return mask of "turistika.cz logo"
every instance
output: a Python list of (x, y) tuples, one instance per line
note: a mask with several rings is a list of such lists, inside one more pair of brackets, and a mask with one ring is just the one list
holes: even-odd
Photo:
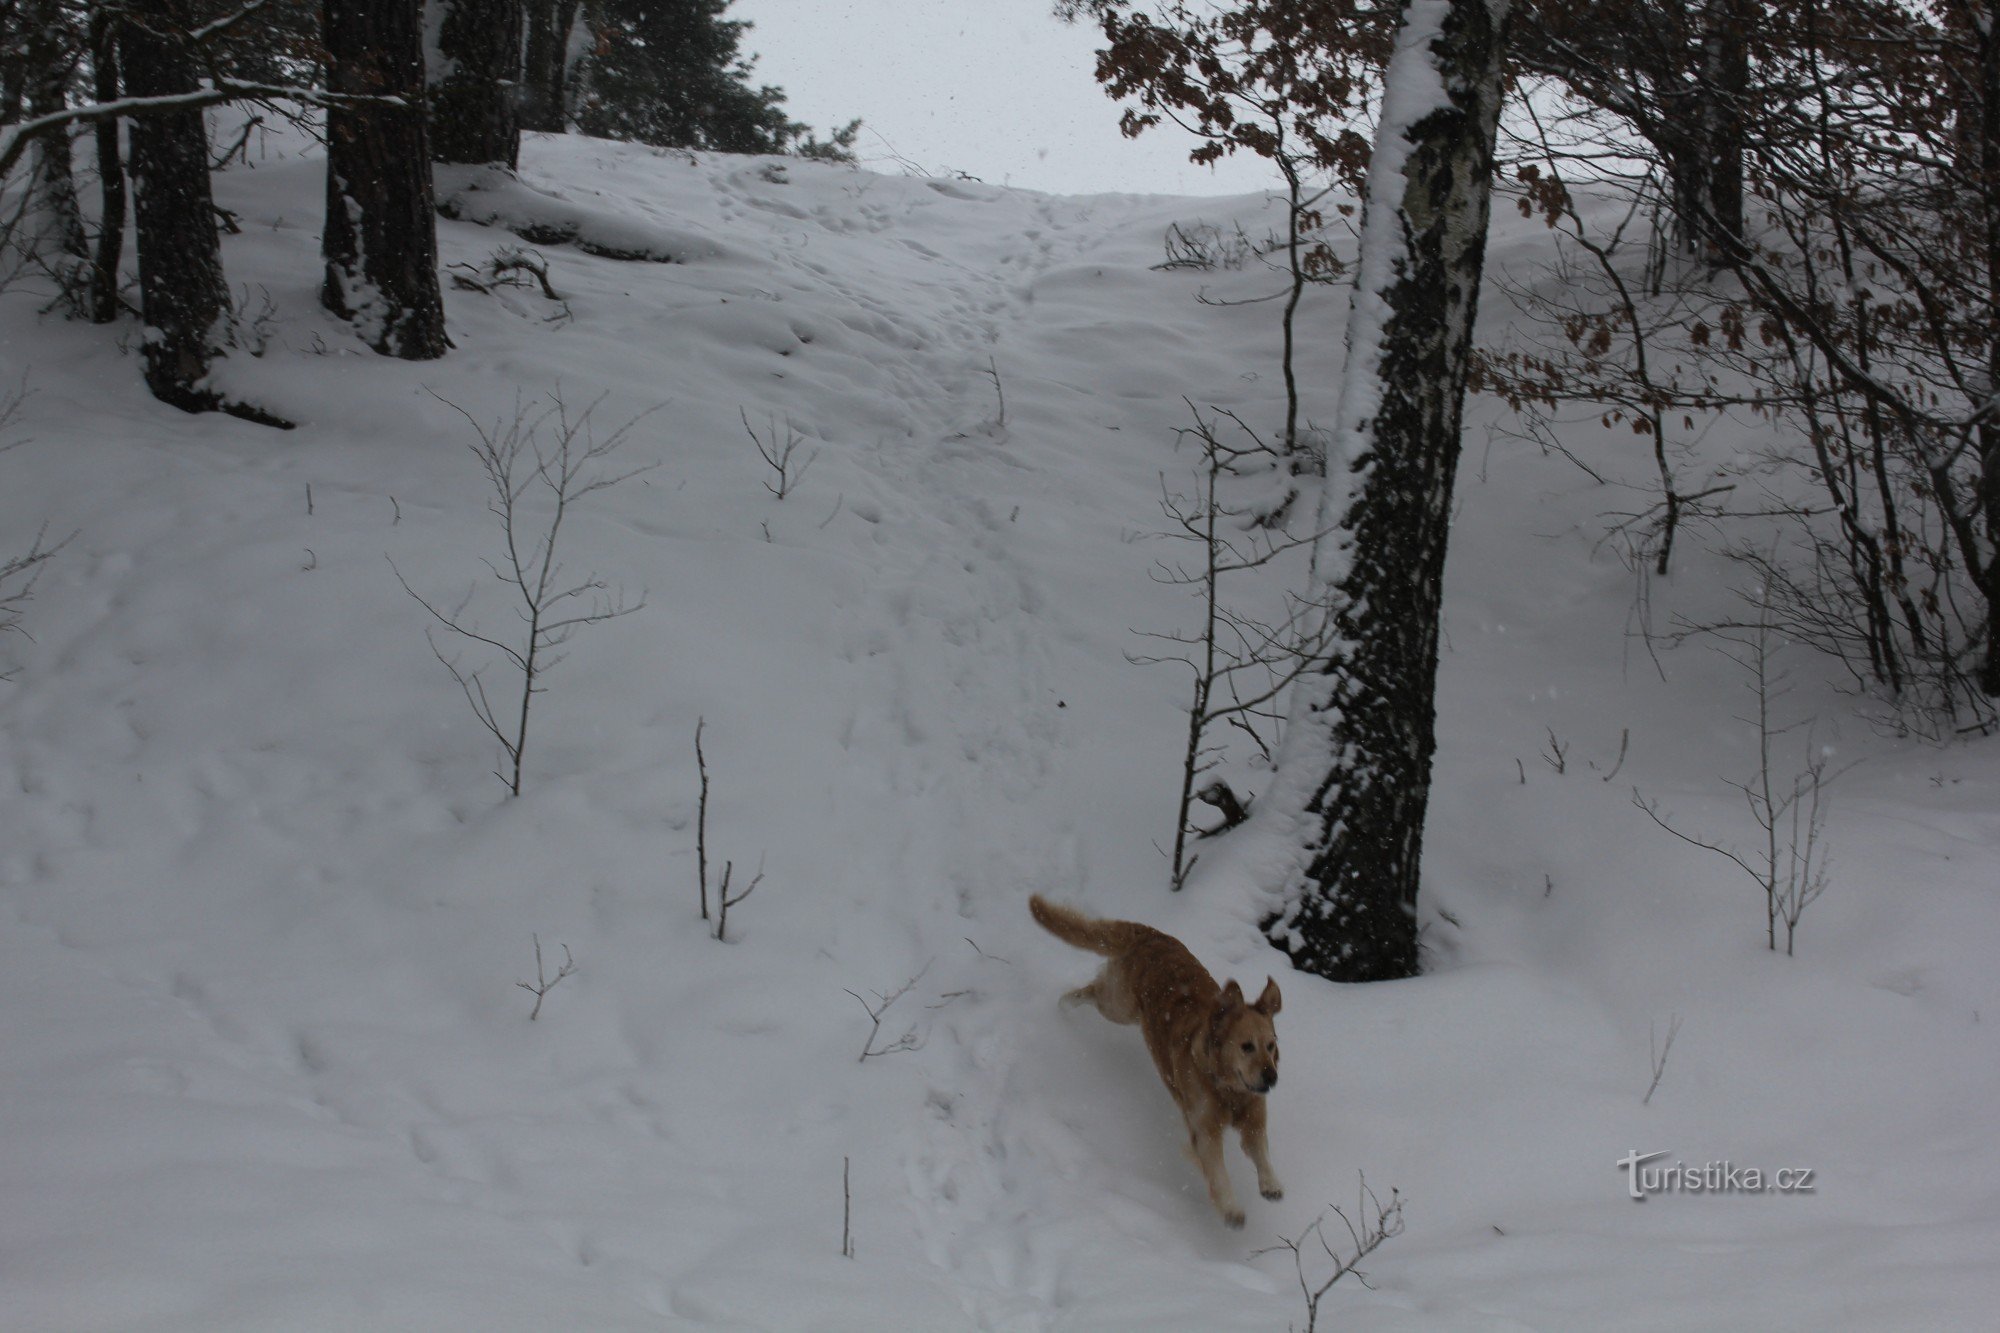
[(1668, 1165), (1647, 1166), (1668, 1155), (1665, 1151), (1642, 1153), (1632, 1150), (1615, 1164), (1627, 1173), (1627, 1196), (1638, 1202), (1657, 1194), (1816, 1194), (1816, 1169), (1800, 1167), (1769, 1170), (1739, 1166), (1726, 1160), (1693, 1165), (1680, 1160)]

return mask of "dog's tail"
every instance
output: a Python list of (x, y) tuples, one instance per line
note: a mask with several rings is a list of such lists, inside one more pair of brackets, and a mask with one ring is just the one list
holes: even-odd
[(1030, 910), (1036, 921), (1058, 938), (1075, 947), (1106, 956), (1114, 956), (1124, 952), (1152, 930), (1138, 923), (1088, 917), (1072, 908), (1048, 902), (1037, 894), (1029, 899)]

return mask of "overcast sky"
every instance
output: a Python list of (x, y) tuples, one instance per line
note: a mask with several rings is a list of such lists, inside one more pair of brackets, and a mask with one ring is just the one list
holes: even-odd
[(1104, 96), (1093, 76), (1096, 32), (1054, 19), (1052, 0), (737, 0), (729, 14), (755, 23), (744, 47), (760, 56), (755, 80), (784, 87), (790, 114), (820, 131), (860, 115), (866, 123), (858, 146), (865, 163), (892, 172), (902, 158), (936, 175), (962, 171), (992, 183), (1069, 194), (1105, 192), (1231, 194), (1265, 189), (1274, 179), (1268, 165), (1252, 158), (1211, 169), (1187, 163), (1194, 141), (1169, 125), (1128, 141), (1118, 132), (1119, 107)]

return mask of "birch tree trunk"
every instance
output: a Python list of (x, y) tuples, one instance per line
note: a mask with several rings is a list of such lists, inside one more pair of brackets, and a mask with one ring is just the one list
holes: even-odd
[(328, 310), (353, 321), (363, 338), (380, 353), (412, 360), (435, 359), (448, 348), (438, 277), (434, 202), (424, 100), (423, 59), (418, 0), (325, 0), (324, 28), (331, 92), (394, 97), (401, 103), (338, 106), (327, 111), (327, 213), (322, 242), (327, 271), (321, 297)]
[(1507, 0), (1409, 0), (1385, 82), (1384, 105), (1366, 190), (1360, 263), (1349, 321), (1347, 358), (1312, 573), (1337, 631), (1325, 672), (1301, 681), (1281, 762), (1281, 788), (1302, 811), (1303, 863), (1263, 928), (1301, 969), (1340, 981), (1405, 977), (1418, 971), (1416, 901), (1434, 738), (1434, 700), (1441, 590), (1465, 382), (1485, 245)]

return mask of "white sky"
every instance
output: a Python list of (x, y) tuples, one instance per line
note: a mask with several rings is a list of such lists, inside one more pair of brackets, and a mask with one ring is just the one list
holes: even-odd
[(866, 123), (858, 146), (865, 163), (892, 172), (900, 156), (937, 175), (961, 170), (991, 183), (1069, 194), (1108, 192), (1230, 195), (1265, 189), (1276, 176), (1262, 160), (1246, 159), (1210, 169), (1187, 163), (1196, 141), (1169, 125), (1129, 141), (1118, 132), (1119, 107), (1104, 96), (1093, 75), (1097, 35), (1091, 27), (1065, 25), (1053, 16), (1053, 0), (736, 0), (728, 15), (755, 23), (743, 45), (760, 57), (754, 78), (786, 89), (788, 113), (820, 131), (860, 115)]

